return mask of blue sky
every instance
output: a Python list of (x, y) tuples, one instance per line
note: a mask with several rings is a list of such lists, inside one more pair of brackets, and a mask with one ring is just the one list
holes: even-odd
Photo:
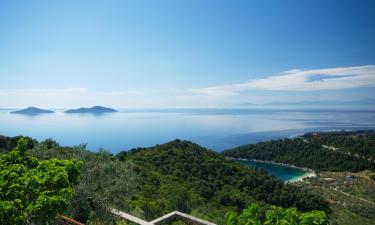
[(24, 107), (32, 105), (51, 108), (102, 105), (117, 107), (220, 107), (277, 102), (324, 101), (341, 101), (371, 100), (375, 98), (375, 2), (362, 0), (282, 1), (221, 1), (217, 0), (161, 1), (68, 1), (10, 1), (0, 0), (0, 107)]

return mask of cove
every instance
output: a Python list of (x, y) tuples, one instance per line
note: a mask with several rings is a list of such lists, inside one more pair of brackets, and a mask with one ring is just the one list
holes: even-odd
[(279, 179), (290, 182), (298, 179), (305, 176), (310, 172), (305, 170), (304, 169), (286, 165), (279, 164), (271, 162), (262, 161), (254, 160), (247, 160), (239, 159), (238, 161), (243, 164), (249, 167), (266, 170), (269, 174), (274, 176)]

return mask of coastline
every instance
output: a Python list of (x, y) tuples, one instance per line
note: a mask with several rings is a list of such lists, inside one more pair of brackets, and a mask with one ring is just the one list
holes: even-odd
[(240, 160), (252, 162), (258, 162), (267, 163), (284, 166), (294, 168), (300, 169), (306, 172), (306, 173), (300, 176), (284, 181), (287, 183), (292, 183), (300, 181), (302, 181), (306, 178), (312, 178), (317, 176), (317, 174), (314, 170), (307, 168), (303, 167), (299, 167), (294, 165), (283, 163), (276, 162), (271, 160), (263, 160), (253, 159), (237, 158), (233, 158), (227, 157), (230, 159), (236, 160)]
[(287, 181), (286, 182), (290, 183), (299, 182), (297, 181), (302, 181), (306, 178), (312, 178), (317, 176), (316, 172), (312, 171), (314, 172), (308, 172), (305, 174), (300, 176)]

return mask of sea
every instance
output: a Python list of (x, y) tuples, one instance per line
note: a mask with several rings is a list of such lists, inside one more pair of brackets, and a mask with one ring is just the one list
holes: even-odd
[(28, 115), (11, 114), (11, 110), (0, 110), (0, 135), (12, 136), (21, 135), (32, 137), (40, 141), (48, 138), (52, 138), (64, 146), (74, 146), (87, 143), (87, 149), (93, 151), (103, 149), (115, 154), (121, 151), (139, 147), (146, 147), (171, 141), (175, 139), (188, 140), (199, 144), (215, 151), (220, 151), (241, 145), (274, 139), (295, 137), (306, 132), (319, 131), (342, 130), (375, 129), (375, 111), (343, 110), (272, 110), (229, 108), (225, 109), (123, 109), (116, 113), (102, 114), (67, 114), (61, 109), (52, 114)]
[(266, 162), (247, 160), (237, 160), (241, 163), (249, 167), (257, 168), (259, 170), (266, 170), (269, 174), (278, 178), (284, 181), (292, 181), (298, 178), (303, 176), (308, 173), (307, 171), (301, 168), (288, 166), (286, 165), (277, 164), (270, 162)]

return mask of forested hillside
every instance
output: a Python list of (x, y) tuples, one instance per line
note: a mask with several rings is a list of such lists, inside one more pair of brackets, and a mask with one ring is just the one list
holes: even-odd
[(286, 207), (294, 206), (303, 211), (315, 209), (327, 210), (327, 203), (318, 196), (310, 194), (295, 186), (289, 185), (268, 175), (264, 172), (248, 168), (215, 152), (206, 149), (188, 141), (175, 140), (169, 143), (148, 148), (135, 149), (128, 152), (121, 152), (116, 156), (121, 160), (126, 161), (131, 160), (135, 165), (135, 169), (140, 177), (139, 192), (133, 197), (131, 202), (133, 207), (139, 207), (144, 212), (146, 218), (154, 218), (166, 212), (173, 210), (178, 210), (202, 216), (212, 221), (219, 221), (228, 209), (242, 209), (252, 202), (256, 201)]
[(327, 132), (311, 133), (307, 133), (302, 136), (304, 138), (308, 138), (309, 141), (317, 145), (325, 145), (332, 146), (338, 148), (337, 151), (350, 154), (358, 158), (362, 158), (369, 159), (375, 161), (375, 132), (372, 130), (361, 130), (359, 131), (347, 131)]
[(290, 164), (298, 166), (310, 168), (319, 171), (360, 171), (368, 169), (375, 169), (375, 135), (373, 131), (367, 131), (347, 132), (341, 131), (338, 132), (309, 133), (297, 138), (275, 140), (246, 145), (223, 151), (222, 154), (227, 157), (238, 158), (266, 160)]
[[(190, 142), (176, 140), (172, 142), (148, 148), (134, 149), (128, 152), (121, 152), (115, 157), (105, 151), (96, 153), (85, 150), (85, 146), (69, 147), (63, 147), (53, 140), (49, 139), (39, 143), (29, 138), (31, 147), (30, 154), (41, 160), (56, 158), (61, 159), (77, 159), (83, 162), (81, 173), (78, 182), (74, 187), (75, 196), (71, 200), (70, 205), (64, 214), (85, 223), (97, 221), (107, 224), (115, 218), (108, 212), (110, 207), (122, 210), (144, 219), (154, 219), (176, 209), (223, 225), (227, 211), (242, 210), (252, 203), (257, 202), (265, 209), (271, 205), (286, 207), (295, 207), (302, 211), (307, 211), (315, 209), (329, 211), (327, 203), (320, 196), (311, 194), (302, 188), (287, 184), (268, 175), (264, 172), (248, 168), (215, 152), (206, 149)], [(2, 137), (2, 153), (8, 152), (14, 141), (20, 137), (10, 138)]]

